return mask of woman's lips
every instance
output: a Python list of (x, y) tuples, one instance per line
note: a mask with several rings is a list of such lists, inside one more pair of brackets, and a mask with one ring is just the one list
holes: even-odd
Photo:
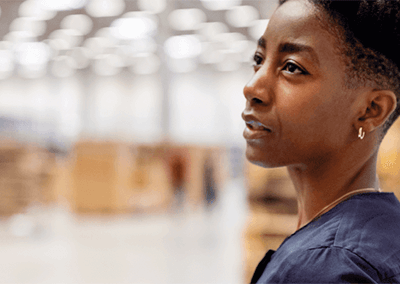
[(251, 129), (258, 130), (266, 130), (270, 131), (270, 129), (269, 129), (261, 123), (257, 121), (253, 120), (248, 120), (250, 121), (246, 121), (246, 125)]
[(243, 133), (244, 138), (247, 140), (249, 140), (261, 138), (266, 136), (272, 133), (272, 131), (271, 130), (260, 123), (256, 121), (246, 121), (246, 127)]

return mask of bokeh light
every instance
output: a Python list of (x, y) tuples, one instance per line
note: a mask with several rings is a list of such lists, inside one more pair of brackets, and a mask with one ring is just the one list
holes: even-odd
[(18, 71), (21, 76), (27, 78), (36, 78), (44, 76), (46, 74), (47, 64), (50, 58), (50, 50), (48, 46), (44, 43), (40, 42), (27, 42), (16, 45), (15, 52), (16, 60), (19, 65)]
[(93, 56), (89, 49), (85, 47), (74, 47), (71, 51), (69, 55), (70, 55), (74, 62), (74, 64), (75, 68), (79, 69), (83, 69), (89, 66), (90, 62), (90, 60)]
[(97, 30), (94, 35), (94, 38), (102, 38), (106, 39), (107, 43), (108, 44), (112, 46), (116, 45), (120, 42), (119, 41), (118, 39), (114, 37), (112, 30), (114, 30), (110, 27), (104, 27)]
[(65, 53), (70, 47), (67, 41), (58, 38), (56, 39), (47, 39), (42, 42), (46, 43), (49, 46), (50, 50), (50, 58), (54, 58), (60, 54), (61, 53)]
[(205, 14), (202, 10), (194, 8), (190, 8), (192, 9), (178, 9), (173, 11), (169, 14), (168, 19), (170, 25), (173, 29), (178, 30), (184, 31), (187, 30), (195, 30), (199, 28), (201, 23), (206, 22), (207, 18)]
[(80, 45), (83, 39), (83, 35), (78, 31), (73, 29), (58, 29), (50, 33), (48, 38), (52, 40), (59, 40), (57, 39), (64, 41), (66, 44), (66, 49), (70, 49), (79, 45)]
[(113, 22), (111, 26), (111, 32), (115, 38), (122, 40), (128, 40), (144, 38), (150, 36), (154, 34), (157, 28), (157, 24), (149, 18), (142, 16), (137, 17), (126, 17), (118, 19)]
[(29, 42), (36, 41), (36, 38), (38, 38), (31, 33), (26, 31), (9, 31), (3, 38), (3, 40), (9, 42), (13, 44), (25, 42)]
[(54, 18), (57, 13), (56, 11), (47, 9), (41, 5), (39, 1), (35, 0), (27, 0), (23, 2), (22, 2), (19, 8), (18, 12), (19, 16), (24, 17), (29, 17), (45, 21)]
[(89, 55), (93, 55), (90, 57), (94, 57), (105, 53), (109, 53), (109, 52), (113, 47), (113, 42), (109, 38), (103, 37), (91, 37), (93, 38), (89, 38), (84, 41), (83, 46), (89, 50)]
[(227, 25), (221, 22), (208, 22), (200, 24), (199, 28), (197, 32), (200, 35), (206, 40), (212, 41), (217, 40), (220, 34), (229, 32), (229, 29)]
[(136, 54), (147, 53), (153, 53), (157, 51), (157, 44), (154, 39), (150, 37), (145, 37), (147, 38), (143, 38), (131, 41), (128, 47), (127, 47), (130, 54), (130, 55), (135, 56)]
[(165, 52), (168, 56), (168, 65), (171, 71), (178, 73), (184, 73), (194, 71), (197, 67), (197, 60), (194, 59), (200, 55), (202, 50), (202, 46), (200, 40), (194, 35), (184, 35), (180, 36), (173, 36), (169, 38), (165, 41), (164, 48)]
[(175, 36), (168, 38), (165, 42), (164, 47), (166, 54), (172, 58), (178, 59), (191, 58), (198, 56), (201, 52), (201, 43), (197, 37), (193, 35), (184, 35), (180, 36)]
[(60, 25), (61, 29), (66, 29), (75, 30), (79, 32), (80, 34), (85, 35), (89, 33), (92, 29), (93, 25), (93, 23), (90, 17), (86, 15), (82, 14), (74, 14), (66, 16), (61, 22)]
[[(10, 24), (9, 32), (2, 38), (12, 46), (27, 43), (37, 42), (44, 34), (48, 36), (41, 42), (48, 46), (48, 60), (44, 69), (51, 60), (57, 60), (56, 64), (51, 63), (50, 68), (63, 71), (63, 67), (51, 67), (52, 66), (70, 66), (64, 62), (73, 62), (74, 69), (85, 69), (90, 66), (96, 74), (117, 74), (126, 66), (135, 74), (155, 74), (164, 63), (173, 72), (183, 73), (197, 70), (198, 64), (211, 65), (218, 71), (237, 70), (243, 62), (249, 63), (254, 45), (248, 37), (256, 41), (269, 20), (259, 19), (259, 8), (238, 0), (201, 0), (202, 8), (197, 5), (173, 5), (169, 7), (168, 12), (161, 16), (169, 4), (167, 0), (137, 0), (136, 5), (127, 4), (124, 0), (25, 0), (18, 8), (18, 16)], [(207, 13), (222, 13), (221, 21), (208, 21)], [(95, 24), (94, 18), (111, 18), (106, 26)], [(51, 22), (55, 15), (62, 11), (67, 12), (56, 25)], [(230, 32), (232, 28), (247, 28), (247, 32), (235, 33)], [(164, 32), (173, 29), (179, 34), (165, 36)], [(220, 63), (227, 58), (233, 61), (223, 67)], [(167, 57), (160, 56), (159, 52), (164, 52)], [(111, 71), (105, 71), (105, 66), (109, 67)], [(77, 9), (81, 9), (77, 14), (73, 11)], [(54, 74), (65, 74), (61, 71)], [(11, 66), (5, 61), (5, 66)]]
[(167, 0), (138, 0), (138, 6), (140, 10), (155, 13), (160, 13), (165, 10), (167, 2)]
[(21, 17), (13, 20), (9, 27), (10, 32), (11, 31), (17, 31), (26, 32), (32, 34), (32, 36), (40, 36), (44, 34), (46, 30), (46, 23), (43, 21), (30, 17)]
[(30, 43), (22, 43), (18, 45), (15, 51), (16, 57), (17, 62), (21, 65), (46, 65), (48, 61), (50, 56), (49, 47), (45, 44), (41, 42), (32, 42)]
[(87, 2), (87, 0), (56, 0), (58, 1), (50, 0), (36, 0), (36, 1), (40, 6), (41, 8), (45, 10), (56, 11), (63, 11), (70, 10), (79, 9), (85, 6)]
[(230, 9), (226, 12), (226, 19), (228, 23), (234, 27), (247, 27), (251, 25), (254, 21), (259, 19), (259, 14), (257, 10), (257, 9), (252, 6), (248, 5), (244, 5), (246, 6), (237, 6)]
[(122, 14), (125, 8), (125, 2), (122, 0), (90, 0), (90, 1), (86, 6), (86, 12), (91, 16), (96, 18), (97, 17), (114, 17), (119, 15)]
[(226, 10), (234, 7), (240, 5), (242, 1), (240, 0), (201, 0), (202, 3), (204, 7), (210, 10)]

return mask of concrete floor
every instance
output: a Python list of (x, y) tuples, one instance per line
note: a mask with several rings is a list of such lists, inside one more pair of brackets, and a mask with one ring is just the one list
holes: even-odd
[(193, 212), (186, 210), (160, 215), (77, 216), (62, 208), (32, 208), (28, 214), (0, 220), (0, 283), (168, 283), (203, 284), (213, 283), (240, 284), (244, 283), (243, 243), (241, 239), (247, 211), (243, 181), (239, 179), (229, 182), (221, 192), (214, 208), (210, 210), (203, 208)]

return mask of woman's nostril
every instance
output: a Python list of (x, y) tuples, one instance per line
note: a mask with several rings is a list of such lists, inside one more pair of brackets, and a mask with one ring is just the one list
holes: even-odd
[(257, 104), (261, 104), (262, 102), (263, 101), (257, 98), (253, 98), (252, 101)]

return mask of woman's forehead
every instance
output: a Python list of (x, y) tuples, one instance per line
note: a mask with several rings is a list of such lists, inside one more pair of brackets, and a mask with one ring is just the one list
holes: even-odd
[(323, 33), (327, 32), (323, 29), (321, 27), (319, 18), (317, 17), (318, 13), (317, 11), (311, 4), (304, 0), (293, 0), (282, 4), (284, 5), (279, 6), (272, 16), (268, 26), (270, 30), (276, 31), (277, 34), (281, 33), (290, 34), (297, 37), (317, 32), (319, 33)]
[(285, 50), (289, 52), (304, 52), (309, 54), (316, 61), (333, 60), (337, 60), (337, 50), (336, 46), (338, 43), (336, 38), (322, 26), (318, 10), (314, 8), (312, 4), (305, 0), (291, 0), (278, 7), (269, 22), (267, 29), (259, 42), (263, 42), (268, 49), (273, 48), (278, 52)]

